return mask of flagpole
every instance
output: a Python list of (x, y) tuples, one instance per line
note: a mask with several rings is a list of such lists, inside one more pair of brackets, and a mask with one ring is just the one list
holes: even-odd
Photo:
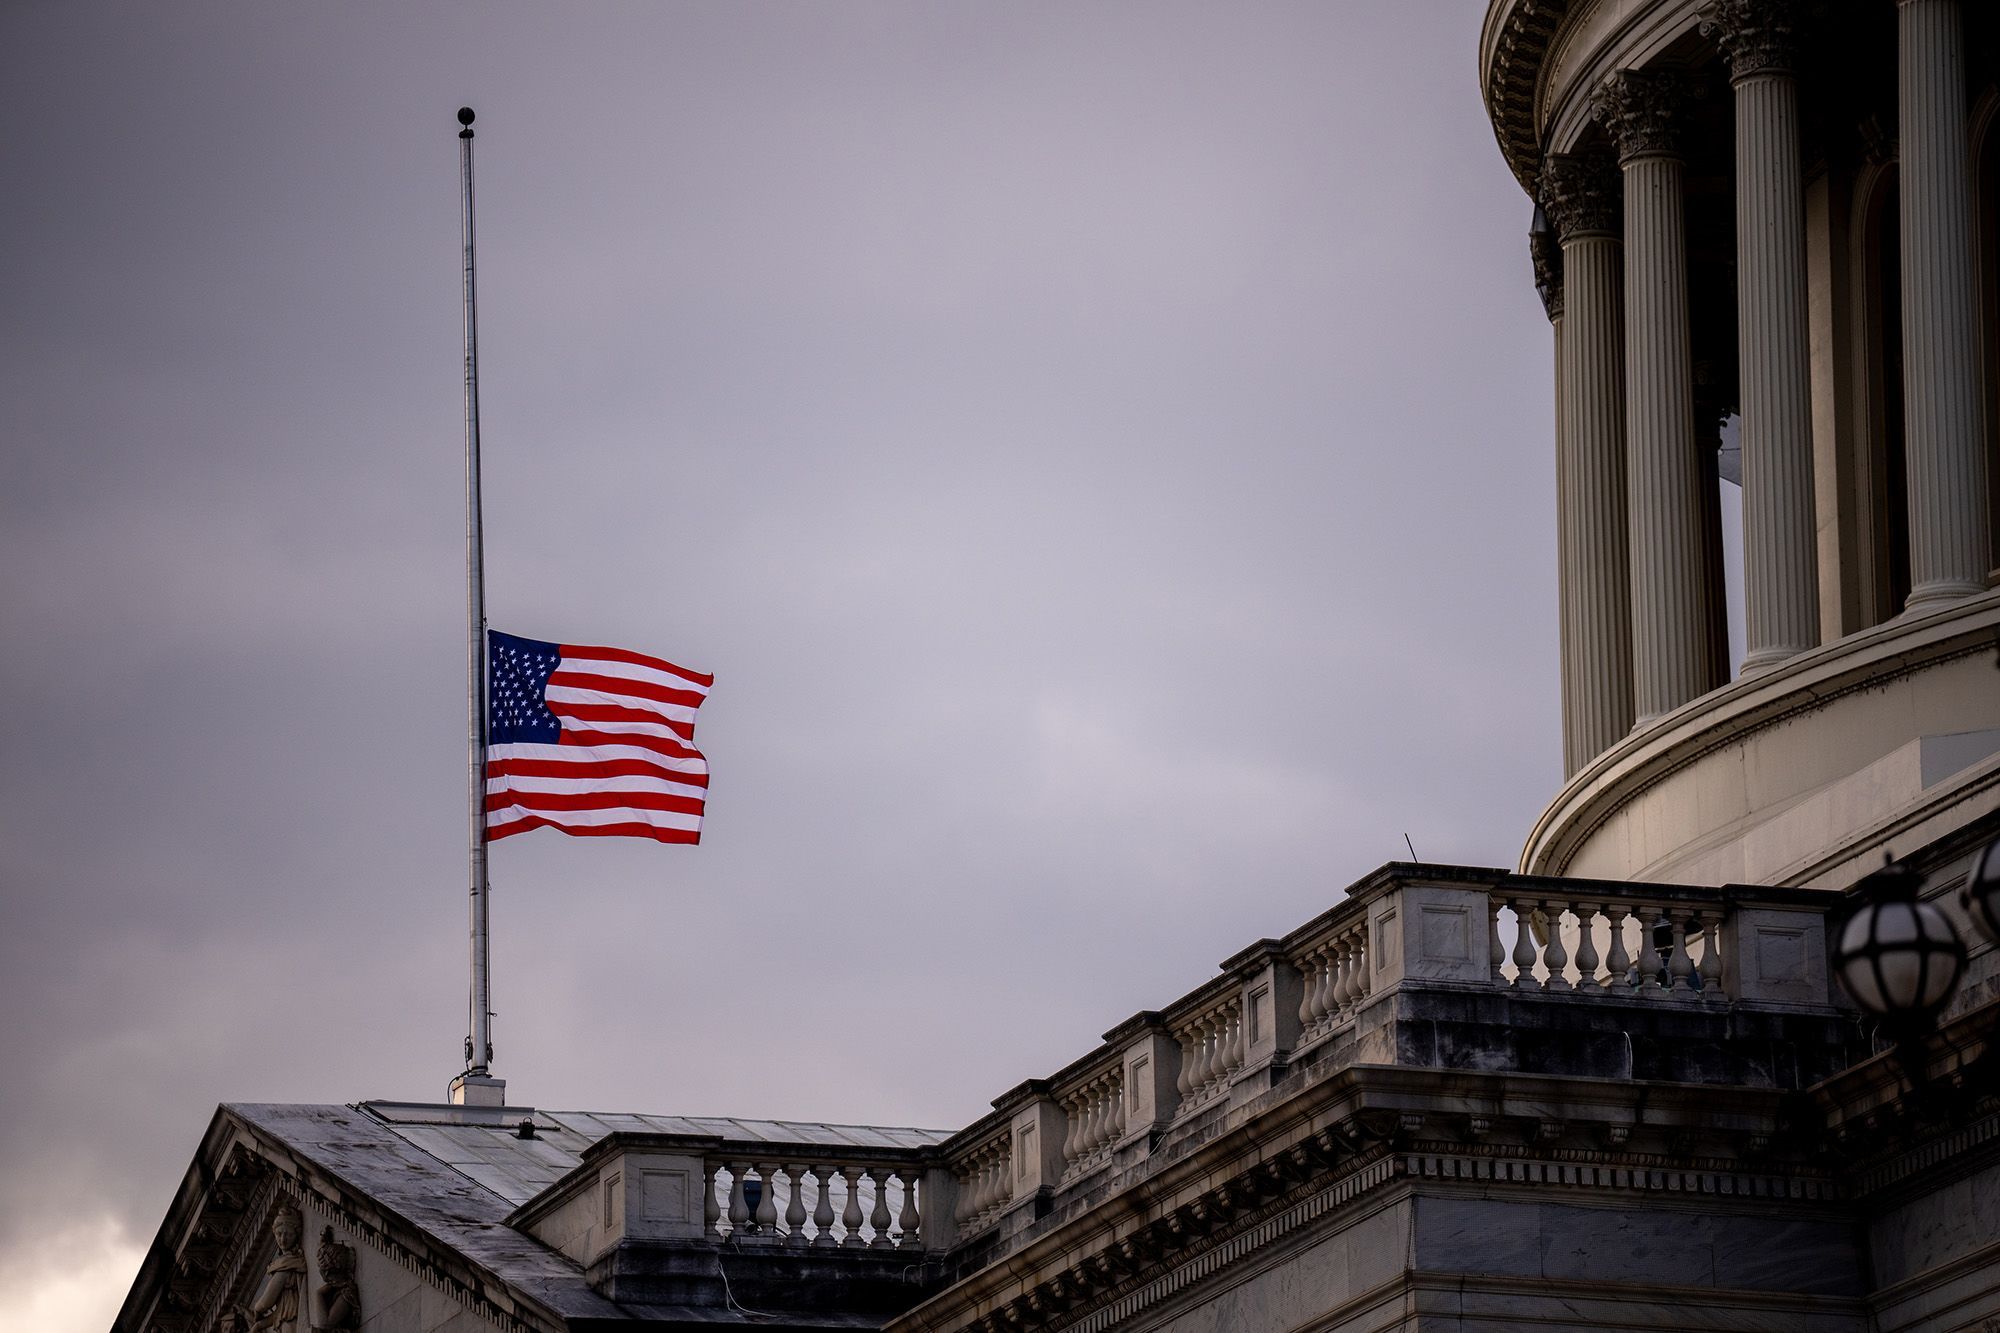
[(504, 1103), (504, 1081), (491, 1078), (489, 894), (485, 804), (485, 756), (487, 741), (485, 613), (483, 587), (483, 542), (477, 361), (472, 108), (458, 111), (462, 189), (463, 297), (467, 556), (467, 668), (470, 898), (470, 981), (468, 1034), (465, 1045), (466, 1069), (451, 1084), (452, 1102), (496, 1105)]

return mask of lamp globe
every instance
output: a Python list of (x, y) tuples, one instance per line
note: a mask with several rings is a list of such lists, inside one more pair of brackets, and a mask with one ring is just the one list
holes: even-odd
[(1932, 904), (1920, 900), (1921, 876), (1894, 861), (1863, 879), (1855, 888), (1860, 900), (1838, 933), (1832, 963), (1842, 986), (1858, 1005), (1894, 1027), (1910, 1028), (1934, 1016), (1952, 997), (1965, 966), (1966, 950), (1944, 914)]

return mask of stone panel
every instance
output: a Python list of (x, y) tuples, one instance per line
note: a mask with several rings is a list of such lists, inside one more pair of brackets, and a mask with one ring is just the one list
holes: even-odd
[[(1408, 1201), (1344, 1221), (1344, 1227), (1302, 1246), (1287, 1246), (1254, 1266), (1246, 1262), (1241, 1270), (1226, 1270), (1164, 1312), (1137, 1317), (1121, 1328), (1162, 1333), (1246, 1333), (1250, 1330), (1283, 1330), (1308, 1326), (1325, 1331), (1393, 1328), (1366, 1299), (1371, 1293), (1392, 1293), (1402, 1274), (1410, 1215)], [(1317, 1322), (1336, 1310), (1352, 1317), (1338, 1322)]]
[(361, 1319), (358, 1333), (501, 1333), (499, 1325), (473, 1311), (395, 1261), (333, 1214), (309, 1200), (301, 1207), (307, 1238), (308, 1267), (306, 1288), (308, 1300), (302, 1309), (298, 1333), (304, 1333), (309, 1324), (310, 1298), (324, 1280), (313, 1243), (323, 1228), (331, 1226), (336, 1236), (355, 1251), (355, 1280), (359, 1290)]
[(1781, 1213), (1728, 1213), (1663, 1208), (1653, 1199), (1628, 1208), (1542, 1203), (1521, 1200), (1424, 1194), (1417, 1200), (1416, 1266), (1427, 1273), (1645, 1284), (1666, 1282), (1693, 1287), (1824, 1296), (1859, 1296), (1862, 1286), (1856, 1229), (1841, 1218), (1787, 1216)]

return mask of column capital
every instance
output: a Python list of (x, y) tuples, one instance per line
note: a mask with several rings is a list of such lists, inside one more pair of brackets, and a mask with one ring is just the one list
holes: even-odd
[(1622, 70), (1609, 75), (1591, 97), (1591, 116), (1604, 126), (1616, 144), (1621, 162), (1644, 156), (1679, 156), (1682, 113), (1689, 94), (1686, 82), (1676, 72), (1664, 70)]
[(1704, 10), (1700, 24), (1701, 33), (1714, 39), (1731, 71), (1732, 83), (1759, 75), (1789, 73), (1796, 69), (1797, 45), (1795, 34), (1796, 0), (1712, 0)]
[(1540, 199), (1554, 224), (1559, 240), (1564, 243), (1585, 234), (1619, 234), (1619, 211), (1622, 189), (1617, 167), (1609, 154), (1588, 153), (1571, 155), (1553, 154), (1544, 158), (1540, 175)]
[(1563, 316), (1563, 268), (1560, 244), (1544, 207), (1538, 203), (1535, 208), (1528, 239), (1536, 290), (1552, 323)]

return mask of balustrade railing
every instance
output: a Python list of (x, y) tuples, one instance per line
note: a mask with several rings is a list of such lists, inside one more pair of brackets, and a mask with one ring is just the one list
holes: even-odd
[(1210, 1007), (1175, 1027), (1175, 1036), (1181, 1047), (1181, 1067), (1176, 1086), (1180, 1099), (1180, 1114), (1186, 1115), (1226, 1093), (1233, 1075), (1242, 1067), (1246, 1051), (1241, 991), (1233, 991)]
[(1372, 989), (1367, 944), (1367, 921), (1365, 915), (1356, 912), (1315, 941), (1310, 941), (1295, 950), (1292, 961), (1302, 976), (1302, 998), (1299, 1010), (1301, 1045), (1312, 1042), (1349, 1020)]
[(955, 1234), (959, 1241), (977, 1236), (1027, 1200), (1082, 1186), (1115, 1158), (1123, 1170), (1205, 1112), (1229, 1104), (1247, 1107), (1305, 1066), (1342, 1057), (1334, 1039), (1368, 1011), (1384, 1030), (1369, 1037), (1371, 1051), (1401, 1050), (1391, 1029), (1406, 1021), (1437, 1026), (1394, 997), (1434, 987), (1441, 994), (1493, 989), (1519, 996), (1627, 997), (1672, 1003), (1807, 1006), (1826, 1004), (1823, 895), (1797, 889), (1715, 888), (1515, 876), (1505, 872), (1394, 866), (1355, 886), (1343, 901), (1282, 939), (1259, 940), (1223, 963), (1221, 973), (1160, 1010), (1141, 1012), (1106, 1034), (1102, 1044), (1046, 1080), (1029, 1079), (995, 1102), (995, 1112), (947, 1141), (937, 1162), (956, 1180)]
[(1727, 927), (1724, 904), (1642, 894), (1552, 895), (1546, 893), (1496, 892), (1490, 900), (1493, 981), (1516, 990), (1710, 1001), (1723, 999), (1722, 934)]
[(957, 1181), (957, 1203), (954, 1218), (961, 1236), (970, 1235), (997, 1218), (1012, 1200), (1012, 1160), (1010, 1131), (1003, 1124), (996, 1134), (973, 1147), (952, 1164), (951, 1169)]
[(1070, 1091), (1058, 1095), (1057, 1100), (1066, 1117), (1066, 1131), (1062, 1147), (1064, 1180), (1080, 1174), (1108, 1157), (1112, 1147), (1123, 1135), (1126, 1124), (1122, 1065), (1114, 1063), (1111, 1067), (1088, 1076)]
[(850, 1161), (822, 1153), (731, 1153), (707, 1159), (703, 1226), (708, 1235), (740, 1241), (756, 1238), (795, 1247), (887, 1249), (921, 1247), (924, 1221), (922, 1170), (917, 1162)]

